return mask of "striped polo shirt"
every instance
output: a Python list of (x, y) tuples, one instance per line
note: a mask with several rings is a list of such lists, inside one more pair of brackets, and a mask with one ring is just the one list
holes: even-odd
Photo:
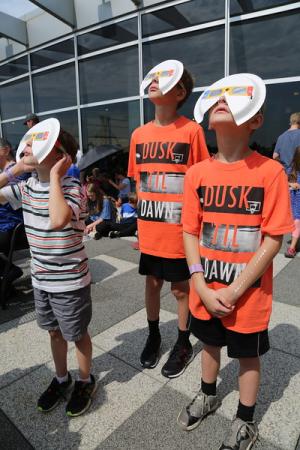
[(76, 290), (87, 286), (91, 280), (88, 264), (88, 260), (82, 240), (85, 226), (84, 221), (86, 217), (86, 202), (79, 181), (72, 177), (62, 177), (61, 185), (64, 197), (72, 210), (71, 221), (61, 230), (52, 230), (49, 215), (49, 197), (50, 183), (42, 183), (37, 179), (32, 177), (23, 182), (3, 188), (1, 192), (14, 209), (23, 208), (24, 223), (32, 257), (31, 264), (32, 283), (34, 287), (49, 292), (62, 292)]

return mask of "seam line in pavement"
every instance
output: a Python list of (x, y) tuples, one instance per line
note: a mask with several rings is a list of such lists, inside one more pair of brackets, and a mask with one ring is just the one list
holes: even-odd
[(170, 379), (164, 379), (167, 381), (161, 381), (145, 372), (146, 371), (143, 371), (142, 367), (140, 368), (128, 362), (120, 357), (116, 355), (112, 352), (106, 349), (105, 349), (98, 344), (94, 344), (92, 345), (98, 348), (98, 349), (102, 351), (106, 354), (108, 354), (114, 358), (120, 361), (126, 365), (132, 368), (137, 372), (142, 373), (146, 376), (157, 382), (163, 386), (164, 386), (170, 382)]
[(28, 446), (34, 450), (34, 448), (28, 440), (20, 430), (14, 423), (6, 414), (0, 407), (1, 412), (4, 416), (6, 419), (15, 430), (17, 430), (17, 433), (22, 436), (22, 437), (24, 440), (28, 445)]

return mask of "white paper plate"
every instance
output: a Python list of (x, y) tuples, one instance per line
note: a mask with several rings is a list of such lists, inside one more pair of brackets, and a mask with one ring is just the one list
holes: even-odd
[(164, 95), (172, 89), (180, 80), (182, 76), (184, 68), (182, 62), (175, 60), (167, 60), (152, 68), (147, 74), (141, 84), (140, 89), (140, 94), (141, 96), (145, 95), (145, 89), (151, 84), (152, 80), (155, 76), (158, 76), (159, 82), (159, 88)]
[(57, 140), (60, 130), (60, 124), (58, 120), (54, 118), (50, 118), (40, 122), (27, 131), (21, 140), (17, 150), (16, 157), (17, 162), (20, 158), (21, 154), (24, 150), (28, 141), (32, 141), (32, 149), (33, 157), (34, 155), (40, 164), (47, 156), (53, 148)]
[[(201, 123), (206, 112), (219, 100), (221, 96), (224, 96), (235, 121), (237, 125), (240, 125), (248, 120), (256, 114), (264, 103), (266, 94), (266, 88), (264, 83), (261, 78), (253, 74), (247, 73), (240, 73), (223, 78), (219, 80), (206, 89), (195, 104), (194, 113), (195, 120), (199, 123)], [(231, 95), (230, 93), (233, 87), (234, 88), (236, 95)]]

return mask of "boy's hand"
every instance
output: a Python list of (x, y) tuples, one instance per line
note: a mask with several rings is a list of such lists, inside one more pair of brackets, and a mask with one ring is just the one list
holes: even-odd
[(38, 164), (36, 158), (30, 155), (31, 156), (25, 156), (18, 161), (15, 166), (16, 170), (21, 172), (19, 173), (30, 172), (31, 172), (35, 170)]
[(84, 231), (85, 234), (88, 234), (92, 232), (96, 231), (96, 227), (97, 223), (95, 222), (92, 223), (86, 226), (85, 230)]
[(207, 310), (213, 317), (221, 318), (231, 314), (235, 307), (234, 305), (230, 305), (227, 301), (219, 292), (209, 288), (201, 289), (201, 293), (197, 291)]
[(227, 286), (226, 288), (221, 288), (217, 290), (217, 293), (223, 298), (226, 303), (226, 305), (235, 305), (238, 299), (239, 298), (234, 290), (231, 286)]
[(50, 179), (52, 176), (56, 176), (60, 178), (61, 178), (64, 176), (71, 165), (72, 164), (72, 160), (69, 154), (64, 154), (62, 158), (57, 161), (55, 165), (51, 168), (50, 173)]

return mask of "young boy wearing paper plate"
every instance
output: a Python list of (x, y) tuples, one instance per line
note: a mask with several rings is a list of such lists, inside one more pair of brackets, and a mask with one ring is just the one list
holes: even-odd
[(178, 307), (178, 338), (162, 370), (163, 375), (170, 378), (179, 376), (193, 357), (193, 349), (189, 339), (190, 332), (187, 328), (188, 317), (189, 271), (185, 258), (182, 235), (181, 214), (183, 195), (183, 180), (188, 167), (208, 157), (208, 153), (202, 128), (194, 122), (180, 115), (178, 110), (193, 90), (193, 80), (180, 61), (169, 60), (161, 63), (149, 71), (141, 85), (140, 94), (144, 96), (144, 91), (147, 87), (149, 99), (155, 106), (155, 119), (136, 129), (131, 136), (128, 176), (136, 178), (138, 198), (138, 233), (141, 255), (139, 267), (139, 273), (146, 276), (145, 299), (149, 331), (149, 335), (140, 357), (142, 367), (150, 369), (155, 367), (159, 361), (161, 338), (159, 327), (160, 293), (164, 281), (171, 282), (171, 290), (177, 301)]
[(263, 81), (253, 74), (238, 74), (221, 79), (205, 90), (196, 104), (194, 113), (197, 122), (201, 122), (205, 113), (209, 110), (209, 126), (216, 132), (218, 152), (214, 157), (193, 166), (186, 174), (184, 190), (183, 228), (184, 242), (188, 264), (195, 268), (192, 275), (190, 299), (191, 321), (190, 328), (192, 333), (204, 343), (201, 355), (201, 389), (191, 403), (181, 411), (178, 417), (178, 424), (185, 430), (191, 430), (197, 427), (205, 416), (216, 410), (221, 405), (216, 393), (216, 383), (220, 365), (220, 351), (222, 346), (227, 346), (228, 356), (239, 360), (239, 405), (230, 430), (219, 450), (250, 450), (258, 436), (257, 426), (253, 419), (256, 400), (260, 382), (260, 356), (269, 351), (268, 328), (272, 305), (272, 260), (280, 249), (283, 235), (293, 229), (286, 174), (280, 164), (257, 153), (248, 147), (251, 134), (263, 124), (262, 110), (266, 90)]
[(92, 312), (90, 290), (90, 276), (87, 258), (82, 242), (84, 228), (85, 204), (79, 181), (65, 175), (75, 157), (78, 147), (77, 143), (70, 134), (60, 129), (59, 120), (52, 118), (39, 123), (30, 129), (21, 141), (17, 151), (17, 164), (0, 175), (0, 188), (23, 172), (35, 170), (39, 178), (30, 177), (27, 181), (4, 187), (0, 192), (0, 203), (8, 202), (16, 209), (22, 206), (26, 232), (32, 257), (31, 270), (36, 312), (38, 325), (49, 332), (52, 354), (55, 366), (56, 375), (49, 386), (38, 400), (38, 411), (49, 412), (62, 400), (66, 400), (66, 395), (73, 385), (71, 376), (67, 369), (67, 342), (74, 340), (79, 369), (79, 380), (75, 382), (74, 389), (66, 407), (67, 416), (77, 416), (86, 411), (90, 405), (92, 396), (96, 388), (94, 376), (90, 373), (92, 352), (91, 340), (87, 330)]

